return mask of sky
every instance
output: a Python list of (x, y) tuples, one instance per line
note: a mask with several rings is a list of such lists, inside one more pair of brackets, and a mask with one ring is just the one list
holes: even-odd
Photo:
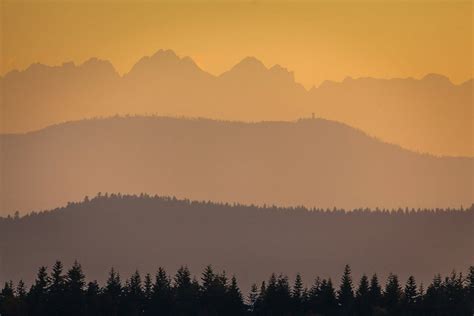
[(341, 81), (346, 77), (375, 77), (379, 78), (408, 77), (420, 78), (429, 73), (439, 73), (447, 76), (455, 83), (460, 83), (473, 77), (473, 1), (401, 1), (389, 0), (355, 1), (204, 1), (79, 1), (75, 0), (53, 1), (1, 0), (1, 75), (15, 69), (24, 69), (36, 62), (57, 66), (68, 60), (79, 64), (92, 57), (110, 60), (120, 74), (128, 72), (136, 61), (161, 49), (173, 49), (179, 56), (190, 56), (203, 69), (213, 74), (219, 74), (227, 70), (246, 56), (256, 56), (267, 66), (279, 64), (294, 72), (296, 80), (307, 87), (316, 86), (325, 80)]

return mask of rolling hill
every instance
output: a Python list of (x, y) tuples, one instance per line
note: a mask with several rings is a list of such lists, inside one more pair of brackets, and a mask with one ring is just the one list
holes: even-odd
[(438, 157), (416, 153), (382, 142), (346, 125), (321, 119), (310, 119), (293, 122), (271, 122), (249, 123), (218, 121), (203, 119), (182, 119), (159, 117), (130, 117), (79, 121), (53, 126), (36, 132), (0, 136), (1, 160), (0, 214), (53, 208), (71, 201), (81, 200), (85, 195), (93, 196), (98, 192), (146, 193), (168, 195), (193, 199), (251, 204), (304, 205), (308, 207), (340, 207), (348, 209), (363, 207), (409, 208), (466, 207), (473, 202), (474, 158)]

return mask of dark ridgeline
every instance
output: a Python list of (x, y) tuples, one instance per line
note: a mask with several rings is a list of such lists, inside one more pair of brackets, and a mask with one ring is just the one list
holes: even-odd
[(439, 274), (425, 287), (417, 284), (414, 277), (410, 276), (403, 286), (396, 275), (390, 274), (383, 289), (374, 273), (369, 284), (366, 274), (362, 276), (358, 284), (353, 284), (350, 267), (346, 265), (338, 290), (331, 280), (316, 278), (310, 287), (304, 287), (299, 273), (291, 284), (287, 276), (272, 274), (267, 282), (262, 282), (259, 289), (254, 282), (248, 295), (244, 297), (238, 285), (235, 276), (229, 277), (225, 272), (217, 273), (210, 265), (205, 268), (199, 279), (193, 277), (186, 266), (181, 266), (172, 278), (161, 266), (153, 277), (147, 273), (143, 279), (137, 270), (123, 283), (119, 273), (112, 268), (109, 273), (109, 277), (102, 287), (97, 281), (87, 282), (80, 264), (76, 262), (64, 273), (61, 261), (56, 261), (49, 275), (45, 267), (41, 267), (31, 288), (27, 290), (22, 280), (17, 285), (7, 281), (0, 293), (0, 315), (11, 316), (33, 315), (37, 316), (66, 315), (70, 316), (129, 315), (283, 315), (371, 316), (382, 315), (470, 316), (474, 311), (474, 265), (469, 268), (467, 276), (453, 272), (443, 280)]
[[(153, 272), (157, 262), (168, 270), (174, 270), (186, 263), (192, 271), (199, 271), (211, 262), (217, 269), (233, 272), (246, 292), (256, 280), (263, 280), (271, 270), (292, 276), (299, 271), (307, 280), (316, 277), (315, 272), (335, 280), (345, 263), (351, 264), (353, 274), (358, 277), (365, 273), (377, 273), (381, 279), (387, 278), (390, 272), (397, 272), (403, 281), (411, 274), (417, 276), (417, 281), (427, 284), (435, 273), (449, 274), (453, 269), (460, 272), (472, 263), (474, 209), (418, 210), (355, 210), (351, 212), (336, 209), (326, 210), (319, 209), (264, 207), (199, 202), (165, 197), (142, 195), (100, 194), (95, 197), (50, 211), (30, 214), (22, 217), (0, 218), (0, 282), (24, 280), (28, 285), (33, 281), (36, 267), (58, 259), (69, 265), (76, 259), (82, 264), (90, 278), (102, 282), (111, 265), (126, 275), (132, 274), (137, 269), (143, 272)], [(351, 297), (349, 281), (342, 295)]]

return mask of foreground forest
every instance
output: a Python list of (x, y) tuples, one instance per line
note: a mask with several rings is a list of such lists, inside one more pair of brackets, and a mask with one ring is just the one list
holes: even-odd
[(473, 263), (474, 242), (472, 235), (474, 224), (474, 208), (421, 210), (409, 209), (386, 210), (380, 209), (358, 209), (350, 211), (331, 209), (282, 208), (268, 205), (263, 207), (182, 200), (171, 197), (123, 195), (103, 193), (78, 203), (70, 203), (65, 207), (18, 217), (0, 218), (0, 282), (24, 280), (28, 285), (34, 280), (37, 267), (57, 259), (69, 265), (78, 259), (90, 278), (103, 282), (110, 265), (127, 275), (138, 269), (144, 273), (153, 273), (157, 262), (171, 272), (186, 263), (192, 271), (200, 271), (211, 262), (216, 269), (230, 271), (236, 275), (243, 289), (248, 290), (253, 282), (267, 278), (270, 272), (283, 273), (293, 277), (299, 271), (308, 281), (315, 277), (315, 271), (326, 277), (337, 278), (346, 263), (351, 265), (354, 275), (359, 277), (364, 273), (377, 273), (383, 280), (392, 272), (397, 272), (402, 280), (413, 274), (421, 282), (428, 283), (436, 273), (449, 274), (452, 270), (463, 271)]
[(230, 277), (224, 272), (216, 273), (211, 266), (206, 266), (200, 277), (193, 277), (186, 266), (180, 267), (174, 276), (168, 275), (164, 268), (160, 267), (154, 276), (146, 274), (143, 279), (138, 270), (122, 283), (120, 274), (112, 268), (104, 286), (100, 286), (97, 281), (86, 282), (86, 277), (80, 264), (75, 262), (71, 268), (64, 273), (61, 261), (56, 261), (49, 274), (46, 267), (40, 267), (32, 287), (28, 290), (22, 280), (16, 286), (11, 282), (6, 282), (0, 294), (0, 315), (10, 316), (43, 315), (95, 316), (104, 315), (293, 315), (351, 315), (355, 316), (388, 315), (423, 315), (436, 316), (447, 315), (468, 316), (474, 314), (474, 266), (470, 267), (467, 277), (455, 272), (444, 278), (437, 274), (426, 288), (422, 284), (418, 285), (414, 277), (410, 276), (404, 285), (396, 274), (390, 274), (384, 287), (374, 273), (370, 278), (364, 274), (358, 282), (353, 280), (350, 268), (347, 264), (337, 288), (330, 279), (316, 278), (310, 287), (305, 287), (299, 273), (291, 285), (288, 276), (272, 274), (268, 280), (258, 284), (254, 283), (248, 295), (244, 296), (240, 290), (235, 276)]

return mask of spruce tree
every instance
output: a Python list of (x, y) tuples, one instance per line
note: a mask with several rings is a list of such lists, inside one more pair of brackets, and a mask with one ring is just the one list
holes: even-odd
[(402, 290), (401, 292), (401, 287), (398, 280), (398, 276), (394, 274), (390, 274), (388, 278), (385, 290), (383, 297), (384, 299), (384, 303), (390, 315), (398, 315), (399, 313), (401, 296)]
[(8, 282), (5, 282), (3, 289), (0, 292), (0, 315), (14, 315), (17, 311), (17, 306), (15, 297), (14, 292), (12, 280)]
[(324, 315), (328, 315), (328, 316), (337, 314), (337, 301), (336, 294), (331, 280), (330, 278), (327, 280), (323, 279), (321, 283), (320, 291), (320, 295), (321, 313)]
[(174, 281), (175, 284), (174, 287), (176, 295), (176, 306), (178, 315), (194, 315), (198, 309), (198, 304), (199, 286), (196, 282), (191, 279), (191, 275), (188, 268), (185, 266), (181, 266), (178, 270), (175, 276)]
[(346, 265), (344, 271), (341, 281), (340, 288), (338, 292), (338, 302), (340, 310), (340, 315), (350, 315), (353, 307), (354, 295), (353, 290), (353, 286), (350, 267), (349, 265)]
[(317, 313), (319, 308), (320, 308), (321, 292), (321, 281), (319, 277), (317, 277), (314, 281), (309, 291), (308, 297), (307, 308), (310, 313)]
[(167, 274), (164, 268), (160, 267), (157, 272), (155, 278), (155, 282), (153, 286), (152, 295), (152, 310), (153, 314), (170, 315), (173, 313), (173, 306), (174, 302), (170, 278)]
[(227, 296), (226, 305), (223, 309), (224, 313), (228, 315), (240, 315), (244, 314), (245, 308), (243, 300), (242, 294), (237, 284), (237, 280), (235, 276), (232, 276), (230, 284), (227, 290)]
[[(466, 287), (467, 293), (466, 292), (468, 304), (470, 306), (471, 312), (474, 316), (474, 266), (470, 266), (469, 271), (467, 277), (467, 283)], [(474, 208), (474, 203), (473, 206)]]
[(48, 276), (46, 267), (43, 266), (39, 268), (35, 281), (30, 290), (27, 297), (28, 305), (28, 313), (34, 315), (42, 316), (48, 314), (47, 308), (48, 308), (49, 299), (47, 290), (49, 285), (50, 280)]
[(369, 292), (370, 290), (368, 277), (364, 274), (361, 278), (356, 292), (355, 299), (355, 309), (356, 315), (369, 315), (371, 314), (371, 310)]
[(144, 295), (142, 287), (142, 282), (140, 274), (137, 269), (134, 274), (129, 279), (125, 288), (126, 305), (125, 309), (128, 315), (134, 316), (135, 315), (139, 315), (143, 309), (143, 305)]
[(373, 309), (374, 308), (381, 305), (382, 294), (382, 290), (378, 280), (378, 276), (374, 273), (370, 281), (369, 293), (369, 297), (370, 307), (371, 305)]
[(100, 287), (96, 280), (88, 283), (85, 295), (86, 304), (86, 308), (85, 315), (90, 316), (97, 316), (101, 315), (101, 310), (100, 291)]
[(122, 287), (121, 283), (120, 276), (113, 268), (111, 268), (108, 279), (107, 279), (105, 287), (102, 294), (103, 298), (103, 304), (104, 304), (103, 308), (105, 315), (112, 316), (117, 316), (119, 312), (120, 301), (122, 294)]
[(415, 280), (414, 276), (410, 276), (407, 281), (404, 289), (402, 303), (403, 313), (406, 315), (414, 315), (416, 314), (419, 297)]
[(464, 306), (463, 302), (465, 299), (464, 283), (464, 279), (461, 273), (457, 274), (454, 270), (449, 277), (446, 277), (444, 284), (444, 298), (445, 304), (444, 308), (450, 311), (454, 314), (460, 315), (468, 313), (468, 311)]
[(49, 315), (63, 315), (65, 312), (64, 300), (65, 288), (65, 277), (63, 274), (63, 265), (60, 261), (56, 261), (53, 266), (50, 278), (50, 284), (48, 288), (49, 297), (48, 312)]
[(248, 298), (248, 311), (252, 313), (256, 312), (258, 310), (256, 309), (258, 298), (259, 300), (259, 294), (257, 285), (254, 282), (251, 286), (251, 287)]
[(85, 276), (79, 263), (76, 260), (73, 265), (67, 272), (65, 280), (65, 304), (66, 314), (73, 316), (76, 315), (84, 315), (85, 311), (85, 297), (84, 293), (85, 281)]

